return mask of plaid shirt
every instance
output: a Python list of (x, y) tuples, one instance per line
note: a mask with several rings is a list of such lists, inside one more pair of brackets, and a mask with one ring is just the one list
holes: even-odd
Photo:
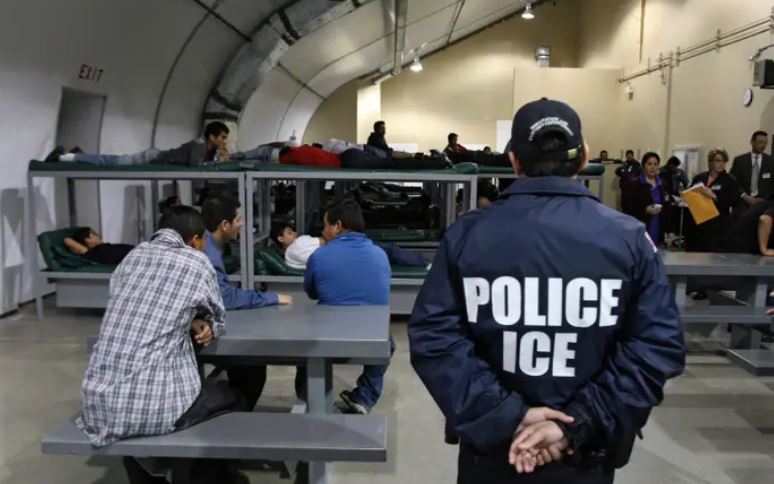
[(205, 254), (187, 246), (179, 234), (171, 229), (162, 229), (155, 233), (151, 240), (136, 247), (115, 270), (110, 280), (110, 297), (97, 344), (94, 349), (82, 385), (82, 414), (75, 422), (95, 446), (105, 446), (117, 440), (136, 436), (157, 435), (173, 432), (175, 423), (193, 403), (200, 393), (201, 383), (190, 333), (193, 319), (197, 317), (211, 321), (215, 337), (222, 332), (225, 322), (225, 313), (214, 270)]

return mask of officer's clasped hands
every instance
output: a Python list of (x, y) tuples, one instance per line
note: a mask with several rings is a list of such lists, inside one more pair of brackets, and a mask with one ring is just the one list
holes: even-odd
[(509, 463), (520, 473), (531, 473), (538, 467), (561, 459), (563, 452), (571, 454), (573, 449), (568, 449), (569, 444), (562, 431), (555, 421), (559, 421), (569, 424), (573, 422), (573, 418), (559, 411), (544, 407), (535, 407), (529, 409), (516, 431), (509, 453)]

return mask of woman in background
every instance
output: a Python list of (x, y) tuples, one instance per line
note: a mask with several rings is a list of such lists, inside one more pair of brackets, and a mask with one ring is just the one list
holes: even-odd
[(642, 159), (642, 172), (636, 177), (624, 183), (622, 194), (622, 204), (623, 212), (636, 218), (645, 223), (648, 234), (655, 244), (663, 244), (666, 234), (675, 232), (672, 228), (672, 213), (674, 206), (668, 196), (665, 183), (659, 176), (660, 156), (653, 152), (647, 152)]
[(686, 251), (707, 252), (718, 250), (722, 240), (726, 235), (733, 221), (732, 214), (732, 207), (740, 201), (743, 192), (736, 179), (726, 172), (726, 165), (729, 159), (728, 153), (722, 148), (715, 148), (708, 153), (708, 166), (709, 170), (696, 175), (690, 186), (702, 185), (702, 193), (712, 199), (720, 215), (715, 218), (697, 225), (691, 216), (687, 216), (686, 233)]

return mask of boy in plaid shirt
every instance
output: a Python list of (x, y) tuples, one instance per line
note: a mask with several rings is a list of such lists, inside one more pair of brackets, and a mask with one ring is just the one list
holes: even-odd
[[(110, 280), (110, 297), (97, 344), (94, 349), (82, 385), (82, 414), (75, 422), (95, 446), (105, 446), (120, 439), (165, 434), (191, 426), (221, 412), (244, 409), (242, 397), (223, 383), (202, 382), (198, 372), (194, 342), (206, 345), (224, 329), (225, 313), (214, 270), (203, 250), (205, 245), (205, 224), (200, 214), (193, 207), (172, 207), (161, 218), (158, 229), (149, 242), (138, 244), (115, 270)], [(131, 484), (164, 483), (166, 479), (150, 476), (134, 459), (125, 458), (124, 462)], [(207, 465), (208, 473), (213, 473), (211, 482), (235, 482), (222, 465)]]

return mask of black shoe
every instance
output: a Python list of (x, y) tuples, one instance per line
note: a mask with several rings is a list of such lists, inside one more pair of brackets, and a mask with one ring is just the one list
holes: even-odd
[(84, 151), (78, 146), (74, 146), (69, 152), (69, 153), (76, 154), (84, 153)]
[(60, 156), (65, 154), (66, 152), (64, 147), (60, 145), (54, 148), (45, 159), (44, 161), (47, 162), (60, 162), (59, 158)]
[(352, 391), (345, 390), (340, 393), (340, 397), (344, 405), (342, 409), (342, 413), (346, 413), (366, 415), (370, 412), (371, 407), (358, 399)]

